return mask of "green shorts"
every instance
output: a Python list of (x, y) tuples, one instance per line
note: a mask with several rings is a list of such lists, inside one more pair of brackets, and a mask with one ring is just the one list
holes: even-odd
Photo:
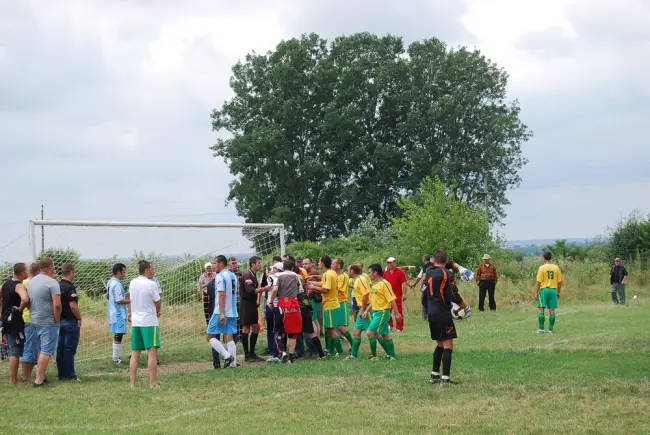
[(372, 310), (368, 312), (368, 314), (364, 320), (361, 315), (361, 309), (358, 314), (354, 325), (354, 329), (356, 330), (363, 331), (367, 331), (369, 328), (373, 317), (372, 314)]
[(335, 328), (338, 326), (337, 323), (337, 312), (339, 311), (339, 307), (335, 309), (324, 309), (324, 314), (323, 318), (324, 328)]
[(372, 315), (372, 319), (369, 325), (367, 330), (375, 332), (382, 336), (390, 335), (389, 321), (390, 317), (390, 310), (381, 310), (379, 311), (374, 311)]
[(135, 326), (131, 328), (131, 349), (137, 351), (146, 350), (152, 348), (161, 348), (160, 330), (160, 326), (137, 327)]
[(319, 315), (320, 311), (322, 308), (322, 303), (313, 301), (314, 300), (310, 300), (310, 303), (312, 307), (313, 312), (312, 313), (312, 321), (318, 321), (319, 319)]
[(337, 326), (342, 326), (346, 327), (349, 326), (350, 310), (349, 306), (349, 302), (343, 301), (339, 303), (337, 315)]
[(558, 309), (558, 303), (557, 290), (553, 288), (542, 288), (539, 293), (539, 297), (537, 303), (537, 308), (554, 309)]

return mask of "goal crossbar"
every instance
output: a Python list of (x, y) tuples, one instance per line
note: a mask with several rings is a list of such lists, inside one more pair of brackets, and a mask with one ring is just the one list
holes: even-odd
[(285, 235), (284, 224), (274, 223), (198, 223), (172, 222), (145, 222), (123, 221), (92, 221), (70, 220), (29, 220), (29, 242), (33, 262), (37, 257), (35, 226), (71, 226), (94, 227), (132, 227), (185, 228), (257, 228), (279, 229), (281, 249), (281, 255), (285, 255)]

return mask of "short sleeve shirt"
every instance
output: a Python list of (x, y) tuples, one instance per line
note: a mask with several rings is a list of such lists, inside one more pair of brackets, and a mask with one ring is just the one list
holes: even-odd
[(70, 302), (78, 302), (78, 297), (76, 288), (74, 284), (68, 280), (62, 279), (60, 283), (61, 299), (62, 308), (61, 315), (61, 320), (77, 320), (76, 316), (75, 316), (70, 307)]

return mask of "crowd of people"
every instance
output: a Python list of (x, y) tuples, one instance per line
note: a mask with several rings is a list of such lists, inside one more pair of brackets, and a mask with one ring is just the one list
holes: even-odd
[[(291, 364), (308, 353), (317, 358), (345, 356), (348, 361), (358, 359), (363, 335), (367, 336), (370, 360), (378, 360), (377, 343), (382, 348), (386, 359), (395, 361), (397, 354), (392, 335), (404, 330), (404, 302), (407, 298), (407, 279), (404, 270), (415, 266), (398, 266), (395, 257), (388, 258), (385, 266), (373, 264), (366, 268), (360, 262), (345, 266), (343, 259), (323, 256), (316, 263), (312, 258), (274, 257), (272, 264), (263, 267), (261, 257), (251, 256), (246, 271), (240, 271), (236, 258), (220, 255), (204, 265), (204, 272), (198, 280), (199, 295), (203, 301), (206, 326), (206, 340), (211, 350), (214, 368), (234, 368), (238, 367), (237, 342), (241, 340), (245, 362), (252, 363), (265, 361), (257, 355), (258, 334), (266, 327), (267, 362)], [(23, 263), (14, 264), (12, 278), (3, 282), (1, 294), (3, 336), (6, 340), (9, 359), (10, 385), (16, 384), (20, 364), (24, 381), (31, 381), (33, 368), (37, 368), (33, 387), (48, 386), (46, 374), (51, 358), (55, 355), (59, 380), (79, 382), (74, 361), (82, 325), (82, 317), (78, 304), (74, 264), (61, 264), (61, 279), (57, 282), (53, 259), (44, 258), (28, 267)], [(484, 299), (489, 296), (489, 310), (496, 310), (494, 295), (498, 275), (489, 255), (483, 257), (483, 263), (475, 273), (450, 260), (444, 250), (438, 250), (433, 256), (425, 255), (419, 277), (421, 281), (423, 317), (428, 320), (431, 338), (435, 343), (431, 383), (451, 383), (450, 371), (454, 340), (457, 336), (453, 319), (462, 311), (466, 317), (471, 311), (459, 294), (455, 276), (470, 281), (475, 275), (479, 293), (479, 310), (483, 311)], [(158, 350), (161, 346), (159, 319), (162, 309), (160, 285), (156, 277), (153, 263), (143, 260), (138, 263), (138, 277), (131, 280), (126, 291), (123, 282), (126, 272), (126, 264), (118, 263), (112, 267), (112, 276), (106, 285), (108, 328), (113, 337), (112, 362), (121, 365), (121, 345), (129, 323), (131, 327), (130, 379), (132, 388), (136, 387), (136, 378), (141, 352), (147, 351), (150, 385), (157, 389)], [(539, 309), (539, 334), (544, 333), (545, 309), (550, 312), (548, 333), (552, 333), (563, 279), (559, 267), (551, 262), (551, 253), (544, 253), (544, 263), (537, 273), (537, 305)], [(619, 294), (627, 272), (618, 265), (613, 270), (613, 286)]]

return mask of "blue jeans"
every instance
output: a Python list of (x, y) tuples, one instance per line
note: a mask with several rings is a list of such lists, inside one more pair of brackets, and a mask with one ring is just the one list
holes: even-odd
[(61, 320), (56, 359), (58, 374), (58, 378), (62, 380), (72, 379), (76, 379), (74, 360), (79, 342), (80, 336), (80, 329), (76, 320)]
[(272, 356), (277, 356), (278, 354), (276, 347), (274, 335), (274, 326), (273, 309), (266, 305), (265, 308), (266, 327), (267, 333), (267, 340), (269, 352)]

